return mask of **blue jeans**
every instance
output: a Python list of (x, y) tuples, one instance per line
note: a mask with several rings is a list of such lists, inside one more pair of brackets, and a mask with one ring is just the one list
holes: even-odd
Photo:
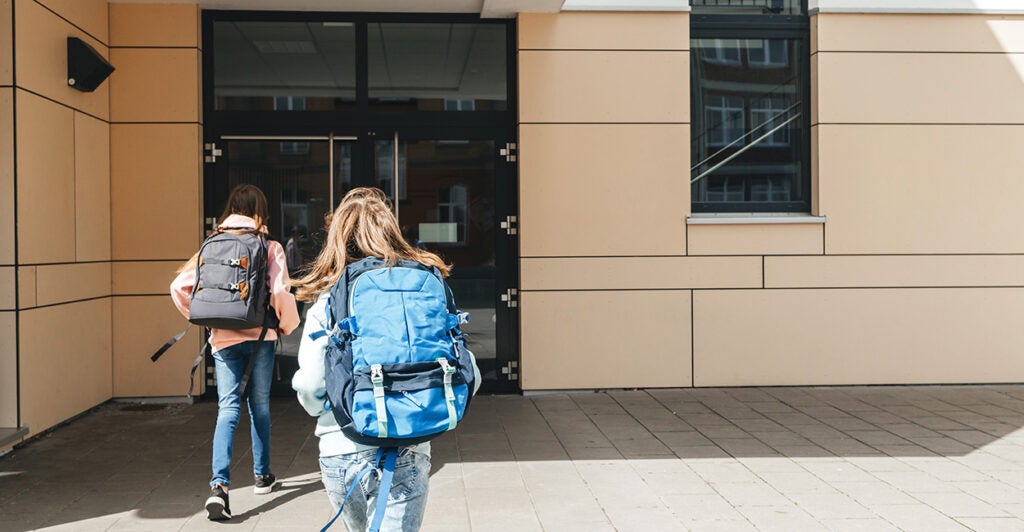
[[(240, 405), (239, 384), (257, 341), (247, 341), (214, 352), (218, 397), (218, 415), (213, 441), (213, 450), (211, 488), (217, 483), (226, 487), (230, 486), (230, 468), (235, 430), (240, 416)], [(269, 396), (274, 363), (274, 341), (264, 341), (260, 349), (248, 384), (247, 399), (250, 416), (254, 475), (261, 476), (269, 473), (270, 445), (270, 421)]]
[[(422, 522), (427, 500), (430, 466), (430, 457), (424, 454), (406, 451), (397, 458), (395, 471), (381, 530), (407, 532), (419, 530)], [(360, 472), (367, 468), (373, 468), (377, 452), (370, 450), (354, 453), (320, 458), (322, 480), (331, 503), (335, 510), (340, 506), (351, 484)], [(349, 531), (365, 531), (372, 520), (379, 488), (379, 473), (372, 472), (364, 476), (345, 504), (342, 519)]]

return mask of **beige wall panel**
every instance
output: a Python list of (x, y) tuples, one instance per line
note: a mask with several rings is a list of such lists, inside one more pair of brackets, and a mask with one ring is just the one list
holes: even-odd
[(22, 119), (17, 121), (17, 164), (18, 180), (17, 187), (19, 263), (26, 264), (49, 262), (75, 262), (76, 253), (74, 131), (74, 111), (25, 91), (19, 91), (17, 97), (17, 113)]
[(823, 224), (766, 224), (760, 225), (728, 224), (699, 225), (695, 224), (688, 227), (688, 249), (690, 255), (784, 255), (817, 254), (823, 253)]
[(196, 88), (199, 84), (199, 57), (197, 49), (140, 49), (122, 48), (111, 50), (111, 60), (118, 67), (111, 77), (111, 98), (114, 104), (111, 110), (111, 121), (116, 122), (198, 122), (199, 94)]
[(821, 125), (819, 129), (819, 170), (823, 186), (820, 195), (822, 213), (829, 218), (825, 227), (827, 254), (1006, 253), (1024, 253), (1024, 214), (1018, 198), (1024, 197), (1024, 182), (1020, 178), (1020, 169), (1024, 167), (1024, 126), (949, 126)]
[(18, 290), (19, 308), (28, 308), (37, 306), (37, 298), (36, 294), (37, 280), (37, 266), (18, 267)]
[(0, 45), (0, 82), (0, 86), (6, 85), (9, 86), (13, 84), (13, 30), (11, 2), (14, 0), (0, 0)]
[(765, 257), (765, 287), (770, 288), (869, 287), (957, 287), (1024, 286), (1024, 256), (1018, 255), (928, 255), (924, 256), (837, 256), (815, 257)]
[[(32, 434), (37, 433), (111, 398), (111, 302), (109, 298), (104, 299), (23, 311), (20, 320), (20, 335), (21, 401), (23, 422), (29, 424)], [(60, 334), (55, 334), (55, 324), (60, 324)]]
[(995, 289), (764, 290), (699, 291), (694, 294), (694, 368), (695, 386), (890, 384), (1012, 382), (1024, 381), (1024, 357), (1019, 356), (1024, 342), (1024, 328), (1020, 327), (1020, 318), (1024, 313), (1024, 288), (999, 288)]
[(14, 312), (0, 312), (0, 427), (17, 427), (17, 404), (18, 398), (17, 393), (16, 322), (16, 316)]
[[(70, 88), (67, 84), (67, 51), (66, 36), (79, 37), (95, 49), (101, 56), (108, 57), (107, 47), (65, 21), (33, 0), (15, 0), (17, 25), (15, 49), (18, 85), (105, 120), (109, 115), (109, 80), (100, 85), (93, 93), (83, 92)], [(66, 0), (70, 3), (78, 0)]]
[(818, 51), (868, 51), (891, 52), (897, 51), (946, 52), (982, 52), (1015, 53), (1024, 52), (1024, 16), (989, 15), (909, 14), (823, 14), (816, 17), (818, 21)]
[(12, 266), (8, 267), (0, 267), (0, 311), (5, 310), (12, 310), (17, 308), (16, 295), (17, 297), (16, 282), (15, 267)]
[(689, 13), (675, 13), (577, 12), (552, 14), (524, 13), (519, 15), (517, 29), (520, 49), (568, 49), (629, 50), (689, 50)]
[[(187, 323), (174, 306), (169, 296), (140, 297), (114, 297), (113, 325), (114, 335), (114, 397), (182, 396), (186, 393), (189, 370), (201, 344), (200, 328), (191, 328), (186, 336), (172, 347), (155, 363), (150, 360), (150, 355), (170, 338), (184, 329)], [(196, 393), (201, 393), (205, 372), (201, 367), (196, 376)]]
[(112, 124), (111, 128), (112, 232), (113, 259), (124, 260), (151, 259), (185, 259), (194, 254), (200, 241), (200, 138), (198, 125), (136, 124)]
[(14, 107), (13, 88), (0, 88), (0, 264), (15, 264), (15, 230), (14, 207), (15, 203), (14, 178)]
[(570, 122), (603, 123), (625, 122), (638, 123), (689, 123), (689, 77), (688, 52), (660, 51), (521, 51), (519, 55), (519, 101), (521, 122)]
[(108, 11), (107, 0), (37, 0), (41, 3), (79, 28), (87, 32), (93, 37), (104, 43), (109, 45), (108, 28)]
[[(690, 330), (690, 291), (608, 291), (604, 292), (538, 292), (521, 294), (522, 337), (521, 376), (523, 390), (598, 388), (678, 387), (691, 385)], [(628, 309), (629, 334), (594, 334), (609, 329), (611, 320), (624, 316), (623, 309)]]
[(690, 189), (688, 182), (689, 150), (679, 146), (689, 146), (689, 125), (520, 125), (520, 242), (522, 256), (627, 255), (685, 255), (685, 219), (689, 215)]
[(110, 260), (110, 157), (109, 124), (80, 113), (75, 113), (75, 196), (76, 240), (77, 260), (82, 261)]
[(175, 276), (176, 270), (182, 263), (177, 261), (155, 262), (119, 262), (113, 263), (113, 294), (118, 295), (139, 294), (152, 295), (169, 293), (169, 287)]
[(109, 7), (110, 29), (110, 46), (124, 47), (197, 47), (199, 43), (199, 10), (196, 4), (135, 4), (113, 3)]
[(975, 124), (1024, 123), (1024, 54), (945, 53), (830, 53), (818, 52), (817, 59), (818, 120), (822, 123), (959, 123)]
[(762, 270), (761, 257), (625, 257), (571, 258), (521, 258), (521, 290), (567, 290), (590, 289), (598, 290), (617, 289), (622, 290), (704, 288), (753, 288), (762, 286)]
[(41, 306), (105, 296), (109, 296), (111, 292), (111, 266), (109, 262), (93, 263), (71, 264), (37, 266), (36, 281), (37, 305)]

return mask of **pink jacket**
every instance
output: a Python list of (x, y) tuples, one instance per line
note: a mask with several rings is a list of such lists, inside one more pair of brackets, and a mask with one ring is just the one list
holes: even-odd
[[(281, 332), (286, 335), (296, 329), (300, 321), (294, 297), (289, 291), (289, 277), (284, 250), (277, 241), (268, 241), (270, 289), (270, 301), (279, 318)], [(187, 318), (189, 314), (189, 307), (192, 290), (195, 283), (195, 268), (188, 268), (176, 277), (170, 287), (172, 299), (179, 311)], [(240, 330), (212, 329), (209, 342), (216, 351), (247, 341), (258, 339), (261, 328)], [(230, 215), (221, 225), (228, 227), (255, 227), (255, 221), (251, 218), (239, 215)], [(268, 330), (265, 340), (274, 340), (278, 337), (276, 331)]]

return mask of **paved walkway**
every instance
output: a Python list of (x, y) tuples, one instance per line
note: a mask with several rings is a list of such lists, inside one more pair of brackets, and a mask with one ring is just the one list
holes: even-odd
[[(1024, 530), (1024, 386), (952, 386), (661, 390), (534, 396), (480, 397), (458, 431), (435, 442), (431, 490), (424, 530), (522, 531), (827, 530)], [(271, 496), (253, 496), (247, 422), (239, 426), (232, 505), (236, 518), (224, 524), (209, 523), (200, 508), (205, 498), (215, 404), (173, 405), (140, 412), (138, 405), (109, 404), (0, 460), (0, 530), (317, 530), (331, 513), (319, 481), (312, 423), (293, 401), (274, 400), (272, 465), (286, 484)]]

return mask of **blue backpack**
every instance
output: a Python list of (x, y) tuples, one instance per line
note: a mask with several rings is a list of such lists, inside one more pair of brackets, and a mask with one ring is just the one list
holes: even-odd
[(366, 445), (388, 448), (403, 447), (427, 441), (455, 428), (464, 415), (473, 395), (474, 375), (472, 357), (468, 352), (459, 325), (468, 321), (468, 314), (457, 312), (450, 290), (437, 270), (412, 261), (401, 261), (389, 268), (381, 259), (367, 258), (347, 266), (342, 276), (330, 292), (327, 311), (329, 340), (325, 356), (325, 379), (330, 408), (342, 431), (352, 441)]
[(366, 468), (357, 475), (336, 514), (321, 531), (326, 531), (342, 513), (345, 503), (363, 477), (373, 469), (381, 469), (376, 507), (369, 531), (379, 531), (386, 510), (399, 448), (427, 441), (455, 428), (464, 415), (473, 395), (475, 377), (472, 356), (467, 349), (459, 325), (468, 321), (468, 314), (457, 312), (451, 292), (437, 269), (403, 259), (391, 268), (378, 258), (367, 258), (348, 265), (330, 292), (327, 307), (328, 331), (313, 334), (314, 338), (329, 335), (325, 355), (325, 382), (329, 406), (343, 433), (354, 442), (379, 447), (374, 468)]

